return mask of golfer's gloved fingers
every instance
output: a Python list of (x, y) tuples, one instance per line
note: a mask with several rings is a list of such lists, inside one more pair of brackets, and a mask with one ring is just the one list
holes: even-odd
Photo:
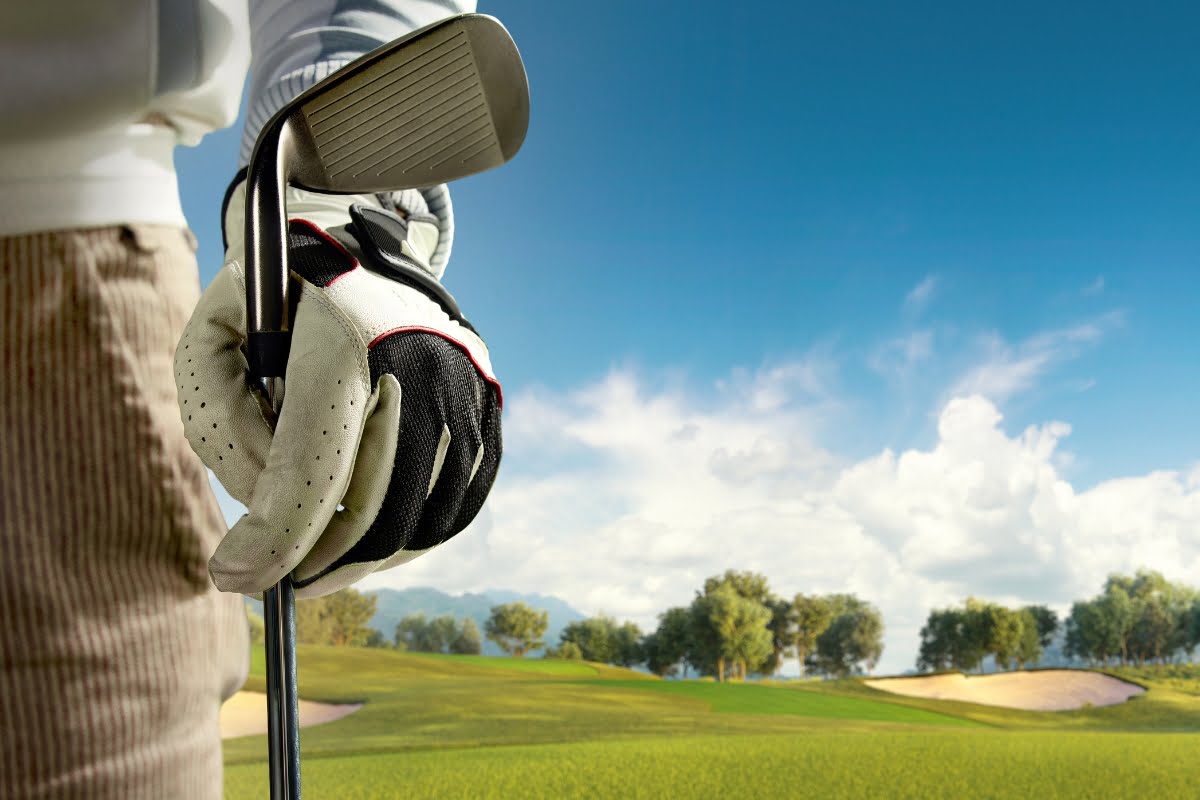
[(348, 488), (336, 512), (316, 543), (293, 572), (297, 597), (315, 597), (330, 593), (350, 585), (374, 570), (375, 562), (334, 565), (347, 551), (361, 540), (378, 517), (392, 477), (400, 428), (402, 393), (399, 383), (392, 374), (381, 375), (376, 391), (377, 401), (364, 427)]
[[(296, 570), (298, 597), (325, 595), (372, 573), (410, 561), (464, 529), (480, 510), (495, 478), (501, 454), (499, 389), (481, 375), (471, 357), (457, 345), (429, 332), (410, 332), (391, 337), (371, 352), (372, 369), (379, 375), (379, 404), (364, 434), (352, 484), (343, 503), (348, 509), (362, 507), (371, 513), (335, 517), (328, 532), (313, 550), (320, 555)], [(374, 459), (382, 475), (374, 475), (363, 459), (370, 439), (389, 432), (396, 444), (392, 463), (385, 463), (381, 455)], [(377, 497), (378, 487), (387, 482), (382, 502), (352, 503), (360, 480), (374, 488), (363, 496)], [(402, 398), (396, 415), (391, 398)], [(350, 533), (331, 530), (344, 524)], [(389, 420), (387, 424), (376, 424), (377, 418)]]
[(210, 562), (210, 572), (218, 589), (245, 593), (264, 590), (292, 571), (307, 555), (324, 532), (347, 489), (364, 424), (378, 396), (370, 394), (364, 354), (357, 336), (342, 324), (310, 287), (304, 287), (296, 318), (288, 365), (285, 395), (267, 460), (247, 504), (248, 512), (223, 539)]
[(479, 513), (496, 479), (502, 454), (501, 417), (500, 406), (490, 386), (485, 388), (492, 400), (486, 404), (481, 422), (480, 437), (481, 445), (469, 479), (469, 483), (460, 503), (458, 513), (450, 529), (449, 538), (464, 530)]
[[(464, 529), (478, 513), (493, 482), (498, 465), (498, 439), (490, 442), (484, 437), (485, 418), (496, 405), (471, 399), (468, 403), (457, 402), (448, 416), (447, 430), (449, 437), (441, 467), (435, 477), (415, 536), (408, 544), (409, 548), (423, 550), (442, 544)], [(491, 395), (491, 389), (479, 381), (479, 391)]]
[(232, 263), (221, 270), (200, 299), (183, 333), (177, 348), (174, 362), (179, 405), (186, 435), (192, 447), (231, 495), (242, 503), (248, 502), (269, 450), (272, 433), (257, 400), (246, 388), (247, 361), (241, 347), (245, 339), (245, 289), (240, 265)]

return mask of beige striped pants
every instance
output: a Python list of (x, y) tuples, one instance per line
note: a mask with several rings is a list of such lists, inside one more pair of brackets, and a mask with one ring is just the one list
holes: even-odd
[(159, 226), (130, 226), (0, 237), (0, 587), (0, 798), (220, 798), (222, 770), (218, 720), (219, 703), (242, 684), (248, 665), (248, 637), (241, 596), (219, 594), (209, 580), (206, 563), (226, 529), (203, 466), (187, 445), (176, 404), (172, 367), (173, 349), (200, 291), (192, 237), (186, 230)]

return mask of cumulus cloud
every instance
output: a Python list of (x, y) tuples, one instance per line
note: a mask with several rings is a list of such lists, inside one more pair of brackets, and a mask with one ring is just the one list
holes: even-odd
[[(1081, 492), (1062, 476), (1057, 456), (1071, 426), (1054, 420), (1009, 434), (996, 403), (978, 394), (953, 397), (939, 412), (936, 441), (925, 449), (886, 451), (853, 462), (823, 448), (818, 437), (825, 412), (802, 391), (756, 394), (754, 386), (775, 385), (769, 371), (731, 380), (710, 394), (674, 388), (649, 389), (646, 380), (620, 370), (577, 392), (518, 392), (505, 407), (509, 430), (506, 467), (480, 522), (432, 554), (364, 583), (369, 586), (435, 585), (454, 592), (499, 585), (558, 595), (588, 613), (607, 612), (651, 628), (664, 608), (687, 603), (706, 577), (729, 568), (764, 572), (778, 593), (851, 591), (875, 603), (883, 610), (888, 629), (883, 672), (912, 667), (920, 627), (931, 607), (960, 602), (969, 592), (1001, 601), (1062, 604), (1094, 592), (1108, 572), (1147, 566), (1184, 580), (1200, 569), (1200, 466), (1188, 473), (1159, 472), (1106, 482)], [(560, 453), (553, 472), (536, 468), (543, 450)], [(542, 425), (548, 412), (556, 424)]]
[[(850, 457), (831, 448), (832, 433), (855, 423), (856, 414), (837, 400), (834, 362), (823, 354), (753, 370), (741, 369), (703, 387), (619, 369), (575, 390), (523, 389), (506, 396), (504, 464), (491, 498), (472, 527), (429, 555), (361, 582), (363, 588), (431, 585), (453, 593), (497, 586), (558, 596), (586, 613), (609, 613), (653, 629), (658, 612), (688, 603), (705, 578), (731, 568), (765, 573), (777, 592), (853, 592), (881, 608), (888, 631), (881, 672), (899, 672), (914, 665), (919, 629), (931, 608), (960, 602), (968, 593), (1007, 603), (1045, 603), (1059, 607), (1095, 592), (1108, 572), (1150, 567), (1175, 580), (1193, 580), (1200, 567), (1200, 462), (1187, 472), (1159, 471), (1110, 480), (1083, 490), (1067, 478), (1069, 423), (1050, 419), (1021, 430), (1006, 430), (1001, 401), (1062, 359), (1097, 341), (1115, 321), (1107, 318), (1034, 336), (1013, 347), (993, 339), (988, 359), (965, 376), (936, 410), (936, 429), (922, 445)], [(230, 522), (243, 512), (237, 503), (218, 491)]]

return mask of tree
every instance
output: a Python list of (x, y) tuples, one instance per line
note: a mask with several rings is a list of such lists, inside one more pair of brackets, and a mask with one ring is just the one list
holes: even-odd
[(632, 667), (645, 659), (641, 647), (642, 634), (636, 623), (626, 622), (614, 629), (612, 641), (613, 660), (611, 663), (628, 668)]
[(740, 596), (744, 598), (767, 606), (772, 598), (767, 578), (759, 573), (728, 570), (722, 575), (706, 578), (703, 591), (707, 595), (721, 586), (727, 586)]
[(263, 641), (265, 634), (265, 624), (263, 618), (247, 606), (246, 609), (247, 620), (251, 644), (257, 644)]
[(706, 584), (708, 591), (697, 594), (690, 609), (688, 660), (700, 673), (714, 675), (719, 682), (727, 679), (726, 667), (730, 666), (729, 677), (736, 677), (747, 669), (757, 669), (770, 653), (770, 634), (765, 627), (771, 612), (760, 603), (743, 597), (730, 584), (711, 579)]
[(452, 643), (457, 639), (459, 632), (459, 627), (455, 617), (447, 614), (433, 619), (429, 624), (427, 634), (429, 652), (448, 652)]
[[(1103, 594), (1094, 601), (1095, 617), (1093, 621), (1099, 628), (1095, 631), (1096, 641), (1100, 646), (1098, 654), (1101, 663), (1105, 663), (1110, 656), (1119, 654), (1122, 665), (1127, 663), (1129, 655), (1129, 638), (1135, 622), (1137, 610), (1131, 597), (1124, 587), (1124, 581), (1120, 580), (1120, 576), (1110, 576)], [(1131, 578), (1127, 584), (1132, 587), (1135, 583)], [(1146, 588), (1146, 581), (1142, 582), (1142, 588)]]
[(558, 648), (547, 648), (544, 652), (544, 658), (553, 658), (565, 660), (583, 660), (583, 655), (578, 645), (571, 641), (567, 641), (562, 643)]
[(737, 677), (744, 681), (749, 671), (760, 671), (772, 654), (772, 636), (767, 626), (771, 618), (771, 610), (760, 603), (740, 597), (733, 603), (732, 616), (723, 632), (728, 636), (725, 647), (726, 654), (735, 667)]
[(1194, 588), (1180, 584), (1171, 584), (1165, 598), (1169, 613), (1173, 621), (1172, 630), (1165, 649), (1166, 653), (1173, 655), (1177, 653), (1191, 661), (1192, 652), (1198, 643), (1192, 638), (1193, 616), (1198, 598), (1197, 592)]
[(1034, 620), (1039, 646), (1043, 649), (1050, 645), (1059, 627), (1059, 621), (1054, 611), (1043, 605), (1030, 605), (1023, 609), (1031, 614)]
[(1019, 613), (1021, 618), (1021, 634), (1017, 649), (1014, 655), (1019, 669), (1023, 669), (1026, 664), (1035, 664), (1040, 660), (1042, 653), (1042, 638), (1039, 632), (1039, 622), (1033, 608), (1023, 608)]
[(686, 660), (699, 674), (716, 677), (718, 681), (724, 681), (724, 658), (721, 653), (721, 639), (710, 613), (712, 602), (709, 595), (697, 592), (692, 604), (688, 607)]
[(494, 642), (507, 653), (518, 658), (523, 657), (527, 651), (544, 646), (542, 638), (548, 626), (548, 612), (535, 610), (521, 601), (493, 606), (490, 615), (485, 624), (485, 633), (488, 639)]
[(959, 653), (963, 670), (983, 669), (982, 664), (986, 656), (994, 650), (995, 633), (994, 628), (996, 618), (992, 613), (993, 604), (974, 597), (968, 597), (964, 605), (961, 643)]
[(882, 654), (883, 621), (880, 612), (872, 605), (849, 595), (833, 595), (831, 602), (836, 614), (829, 626), (817, 639), (815, 663), (822, 672), (839, 677), (844, 677), (854, 672), (867, 671), (873, 668)]
[(795, 615), (791, 603), (784, 599), (772, 596), (769, 601), (767, 606), (771, 612), (771, 617), (768, 622), (767, 627), (771, 635), (772, 643), (772, 652), (762, 666), (764, 674), (773, 675), (779, 671), (783, 664), (783, 659), (791, 654), (794, 641)]
[(482, 652), (482, 644), (479, 629), (471, 618), (464, 618), (455, 637), (449, 646), (449, 652), (456, 654), (477, 655)]
[(1140, 598), (1134, 601), (1135, 614), (1134, 621), (1129, 637), (1130, 645), (1137, 663), (1141, 665), (1150, 660), (1161, 659), (1175, 627), (1175, 622), (1163, 598), (1158, 595), (1152, 595), (1144, 599)]
[(1196, 598), (1191, 605), (1189, 611), (1189, 623), (1187, 627), (1188, 632), (1186, 648), (1190, 655), (1200, 643), (1200, 598)]
[(1065, 633), (1064, 654), (1070, 657), (1084, 659), (1091, 665), (1099, 657), (1102, 661), (1107, 654), (1103, 647), (1101, 625), (1102, 621), (1095, 603), (1090, 601), (1078, 601), (1073, 604), (1065, 624)]
[(989, 617), (990, 638), (985, 645), (987, 651), (994, 656), (997, 669), (1008, 669), (1010, 662), (1020, 650), (1023, 633), (1023, 621), (1020, 613), (996, 604), (989, 604), (985, 612)]
[(365, 644), (370, 634), (370, 628), (366, 625), (374, 615), (377, 602), (376, 596), (363, 594), (351, 588), (346, 588), (330, 595), (296, 601), (295, 607), (296, 636), (299, 643), (344, 646), (360, 646)]
[(428, 638), (427, 634), (428, 624), (424, 613), (408, 614), (401, 619), (394, 629), (394, 639), (396, 646), (400, 649), (413, 652), (427, 652)]
[(791, 644), (794, 648), (799, 662), (801, 679), (805, 674), (805, 664), (808, 657), (816, 648), (818, 638), (829, 626), (833, 619), (833, 607), (829, 599), (814, 595), (805, 595), (800, 593), (795, 595), (791, 605), (791, 615), (793, 624)]
[(722, 584), (706, 595), (705, 611), (713, 628), (717, 632), (718, 648), (718, 668), (722, 681), (726, 662), (732, 666), (732, 677), (744, 679), (749, 669), (755, 669), (769, 657), (771, 650), (771, 637), (766, 627), (771, 615), (770, 610), (760, 603), (740, 595), (729, 584)]
[(323, 615), (329, 623), (329, 643), (338, 646), (363, 645), (371, 633), (367, 624), (376, 612), (377, 600), (376, 595), (366, 595), (351, 588), (346, 588), (325, 597), (325, 604)]
[(326, 645), (331, 643), (331, 625), (325, 614), (326, 597), (296, 600), (294, 612), (297, 642), (301, 644), (317, 644)]
[(610, 617), (602, 615), (581, 620), (575, 621), (567, 625), (560, 634), (560, 643), (571, 642), (578, 647), (584, 660), (600, 663), (613, 663), (615, 656), (615, 640), (616, 622)]
[(690, 631), (690, 613), (687, 607), (672, 607), (658, 616), (659, 623), (656, 631), (643, 639), (643, 653), (648, 669), (655, 674), (662, 676), (674, 675), (681, 665), (684, 669), (686, 678), (686, 657), (688, 652)]
[(378, 629), (371, 628), (366, 640), (364, 646), (370, 648), (388, 648), (392, 645), (383, 634)]
[(763, 604), (739, 595), (732, 585), (721, 583), (706, 594), (698, 595), (694, 604), (697, 630), (702, 632), (706, 643), (716, 661), (716, 680), (726, 680), (726, 664), (731, 667), (730, 678), (744, 678), (749, 669), (756, 669), (770, 654), (770, 633), (766, 628), (771, 613)]
[(920, 645), (916, 666), (920, 671), (939, 671), (951, 668), (963, 669), (962, 659), (965, 636), (965, 612), (959, 609), (948, 608), (931, 610), (926, 622), (920, 632)]

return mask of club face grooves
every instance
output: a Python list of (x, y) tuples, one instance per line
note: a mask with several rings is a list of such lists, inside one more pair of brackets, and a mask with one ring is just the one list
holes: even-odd
[(384, 52), (378, 51), (345, 69), (345, 74), (334, 83), (318, 85), (319, 91), (297, 98), (290, 121), (301, 149), (309, 151), (307, 166), (296, 165), (293, 182), (313, 190), (347, 193), (374, 192), (434, 185), (495, 167), (510, 159), (523, 141), (528, 122), (528, 89), (519, 55), (503, 26), (489, 16), (469, 15), (435, 25)]

